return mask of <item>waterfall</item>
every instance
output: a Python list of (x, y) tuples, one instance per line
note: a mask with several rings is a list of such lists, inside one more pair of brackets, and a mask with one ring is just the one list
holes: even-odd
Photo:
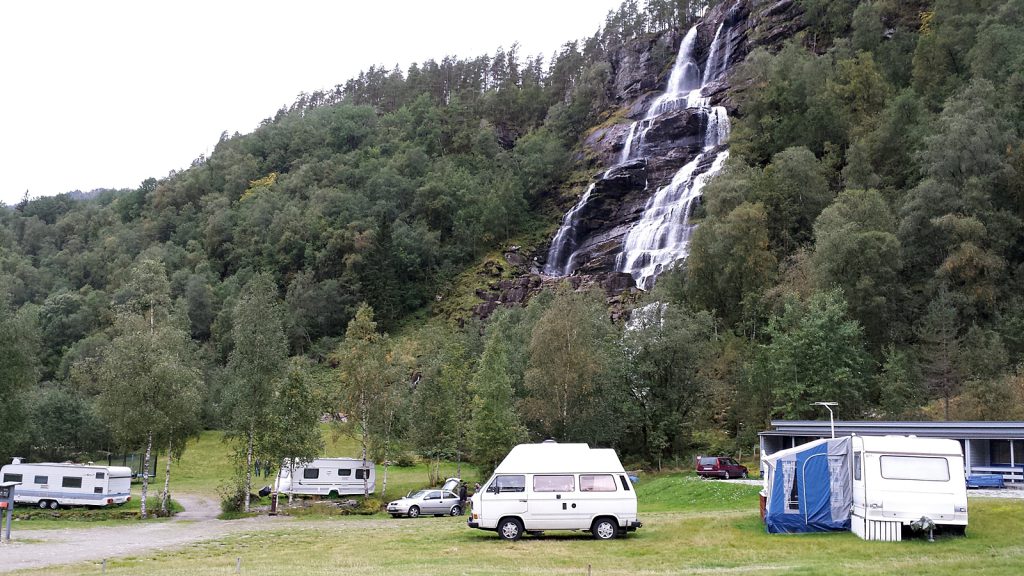
[[(728, 156), (728, 150), (716, 150), (728, 140), (730, 126), (726, 109), (720, 106), (711, 107), (701, 93), (703, 86), (715, 80), (724, 72), (728, 57), (728, 50), (723, 54), (721, 45), (728, 36), (728, 31), (723, 35), (723, 26), (719, 26), (711, 45), (700, 85), (689, 90), (686, 97), (686, 107), (696, 109), (705, 119), (702, 150), (697, 156), (678, 170), (669, 183), (659, 189), (647, 202), (641, 219), (631, 227), (623, 242), (623, 248), (616, 260), (616, 270), (631, 274), (639, 287), (649, 290), (658, 274), (688, 254), (689, 239), (695, 226), (689, 222), (706, 183), (719, 172)], [(667, 92), (653, 102), (647, 116), (660, 114), (666, 100), (679, 99), (678, 91), (673, 97)], [(684, 41), (677, 61), (693, 62), (692, 47)], [(690, 88), (685, 85), (679, 85), (680, 90)]]
[(567, 275), (572, 272), (573, 254), (578, 240), (577, 236), (578, 214), (586, 205), (595, 186), (595, 183), (591, 183), (580, 200), (563, 218), (562, 224), (551, 244), (547, 257), (544, 274), (558, 276)]
[[(688, 242), (694, 226), (690, 224), (690, 218), (698, 203), (704, 184), (720, 171), (728, 155), (728, 150), (717, 150), (728, 141), (729, 120), (724, 107), (711, 105), (701, 92), (705, 85), (718, 79), (725, 71), (729, 57), (728, 29), (723, 24), (718, 27), (709, 51), (703, 74), (696, 60), (697, 25), (693, 26), (684, 37), (664, 91), (651, 102), (643, 118), (632, 123), (618, 160), (617, 166), (643, 156), (646, 135), (659, 117), (666, 113), (682, 109), (694, 110), (704, 125), (701, 153), (678, 170), (669, 183), (656, 191), (647, 202), (642, 217), (630, 228), (623, 241), (622, 250), (615, 262), (615, 270), (631, 274), (639, 287), (646, 289), (651, 287), (657, 275), (687, 254)], [(566, 214), (549, 250), (544, 273), (550, 275), (567, 275), (573, 272), (579, 240), (579, 215), (586, 205), (595, 186), (591, 184), (577, 204)], [(611, 168), (599, 178), (608, 177)]]

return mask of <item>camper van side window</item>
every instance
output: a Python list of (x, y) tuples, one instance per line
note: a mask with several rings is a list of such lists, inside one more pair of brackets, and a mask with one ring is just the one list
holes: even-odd
[(46, 476), (35, 476), (34, 478), (34, 482), (35, 484), (44, 485), (48, 484), (48, 477)]
[(318, 479), (320, 470), (316, 468), (303, 468), (303, 479)]
[(584, 475), (580, 474), (580, 492), (613, 492), (617, 490), (613, 475)]
[(533, 490), (536, 492), (570, 492), (574, 491), (574, 477), (571, 475), (536, 475), (533, 480)]
[(525, 475), (504, 475), (502, 476), (496, 476), (494, 484), (497, 492), (525, 492)]
[(626, 491), (630, 491), (630, 487), (624, 474), (619, 476), (623, 489)]
[(337, 471), (339, 477), (348, 477), (352, 475), (352, 470), (350, 469), (338, 469), (338, 473)]
[(3, 477), (3, 482), (17, 482), (19, 483), (23, 481), (23, 477), (22, 474), (5, 473)]
[(82, 477), (62, 477), (62, 488), (82, 488)]
[(948, 463), (946, 459), (941, 457), (928, 457), (884, 455), (880, 457), (881, 473), (882, 477), (888, 479), (932, 481), (940, 481), (945, 482), (950, 480)]
[(861, 467), (862, 463), (862, 453), (859, 451), (854, 451), (854, 479), (858, 481), (862, 480), (862, 471)]
[(103, 472), (97, 472), (95, 477), (99, 480), (104, 479), (105, 479), (105, 473)]
[(355, 479), (369, 479), (369, 469), (364, 468), (360, 468), (355, 470)]

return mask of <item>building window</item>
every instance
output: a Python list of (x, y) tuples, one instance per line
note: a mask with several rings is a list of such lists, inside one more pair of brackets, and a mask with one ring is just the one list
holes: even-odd
[(1012, 455), (1011, 452), (1011, 441), (1007, 440), (992, 440), (990, 444), (991, 452), (991, 464), (995, 466), (1001, 466), (1020, 465), (1024, 460), (1024, 441), (1012, 441)]
[(316, 468), (305, 468), (303, 471), (303, 479), (318, 479), (320, 470)]
[(82, 477), (62, 477), (62, 488), (82, 488)]

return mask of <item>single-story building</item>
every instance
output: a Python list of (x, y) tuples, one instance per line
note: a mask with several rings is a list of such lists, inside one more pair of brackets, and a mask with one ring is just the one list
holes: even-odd
[(833, 437), (833, 426), (835, 437), (855, 435), (864, 436), (879, 436), (890, 435), (947, 438), (959, 441), (964, 451), (965, 473), (969, 476), (975, 474), (999, 474), (1008, 482), (1024, 482), (1024, 421), (941, 421), (937, 422), (877, 421), (798, 421), (774, 420), (770, 423), (773, 429), (759, 433), (761, 454), (766, 455), (816, 440)]

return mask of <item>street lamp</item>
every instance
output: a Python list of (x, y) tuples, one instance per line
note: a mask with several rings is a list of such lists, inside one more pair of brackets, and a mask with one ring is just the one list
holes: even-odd
[(836, 406), (839, 404), (836, 402), (813, 402), (812, 405), (821, 406), (825, 407), (829, 412), (830, 417), (830, 421), (831, 437), (835, 439), (835, 433), (832, 406)]

